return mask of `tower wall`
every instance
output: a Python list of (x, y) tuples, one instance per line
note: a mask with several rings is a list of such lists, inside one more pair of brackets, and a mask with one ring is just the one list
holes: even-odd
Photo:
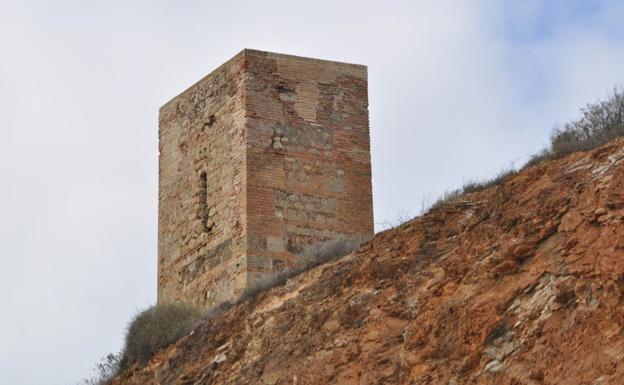
[(308, 245), (338, 237), (368, 237), (373, 235), (373, 222), (366, 66), (362, 66), (251, 50), (245, 50), (162, 107), (160, 113), (158, 302), (181, 300), (207, 306), (234, 299), (247, 287), (286, 268), (299, 266), (301, 260), (299, 254)]
[(249, 284), (288, 267), (296, 267), (300, 262), (297, 256), (306, 246), (337, 237), (370, 237), (373, 232), (370, 153), (366, 66), (340, 63), (255, 51), (249, 51), (248, 56), (248, 95), (246, 102), (248, 193), (248, 258)]
[(246, 281), (246, 213), (246, 171), (244, 125), (245, 116), (244, 101), (244, 56), (242, 52), (159, 109), (159, 201), (158, 252), (158, 302), (169, 302), (180, 300), (197, 304), (214, 303), (231, 298), (245, 287)]

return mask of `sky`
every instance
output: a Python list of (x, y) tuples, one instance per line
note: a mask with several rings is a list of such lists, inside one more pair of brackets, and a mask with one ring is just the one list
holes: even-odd
[(0, 0), (0, 383), (18, 385), (69, 385), (88, 375), (99, 358), (121, 348), (125, 326), (132, 315), (156, 301), (157, 188), (157, 108), (244, 48), (251, 48), (368, 65), (375, 227), (380, 230), (418, 213), (441, 194), (469, 180), (490, 177), (506, 167), (522, 165), (531, 154), (546, 146), (553, 126), (577, 117), (581, 106), (605, 97), (614, 86), (624, 84), (624, 1), (579, 0), (295, 1), (168, 1)]

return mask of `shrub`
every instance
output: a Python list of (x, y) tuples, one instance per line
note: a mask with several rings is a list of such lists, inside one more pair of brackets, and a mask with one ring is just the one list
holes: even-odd
[(202, 313), (200, 309), (192, 305), (181, 303), (171, 303), (152, 306), (136, 315), (130, 323), (126, 335), (122, 361), (120, 366), (122, 370), (137, 362), (145, 362), (159, 350), (167, 346), (191, 331), (201, 321)]
[(289, 279), (320, 265), (340, 258), (356, 250), (366, 239), (362, 237), (347, 238), (342, 236), (337, 238), (318, 243), (308, 247), (300, 254), (303, 259), (302, 266), (296, 269), (286, 269), (276, 275), (268, 276), (258, 280), (251, 286), (246, 288), (238, 300), (238, 304), (255, 297), (259, 294), (275, 287), (284, 285)]
[(337, 238), (314, 244), (305, 249), (301, 254), (304, 260), (304, 265), (307, 270), (319, 265), (335, 260), (356, 250), (366, 239), (362, 237), (347, 238), (342, 236)]
[(582, 114), (581, 118), (566, 124), (561, 127), (556, 127), (551, 137), (551, 147), (550, 152), (555, 157), (560, 157), (578, 151), (584, 151), (592, 149), (602, 145), (616, 138), (624, 135), (624, 91), (620, 88), (616, 87), (611, 93), (607, 100), (587, 105), (581, 109)]
[(81, 385), (105, 385), (109, 384), (114, 377), (118, 372), (120, 367), (121, 358), (121, 354), (112, 354), (112, 353), (102, 358), (98, 364), (96, 364), (95, 371), (93, 377), (85, 379), (81, 382)]
[(269, 290), (275, 287), (283, 285), (290, 278), (302, 272), (295, 270), (287, 269), (275, 275), (271, 275), (258, 279), (251, 285), (246, 288), (238, 299), (236, 303), (242, 303), (255, 297), (261, 293)]
[[(582, 114), (581, 118), (554, 129), (551, 138), (550, 146), (536, 154), (532, 155), (523, 168), (529, 167), (540, 163), (546, 160), (556, 159), (577, 151), (586, 151), (600, 146), (618, 137), (624, 136), (624, 89), (616, 87), (612, 91), (607, 100), (587, 105), (581, 109)], [(456, 200), (466, 194), (480, 191), (499, 184), (517, 172), (512, 168), (504, 170), (495, 177), (481, 181), (472, 181), (467, 183), (460, 189), (447, 192), (432, 205), (431, 209)]]
[(528, 161), (522, 168), (526, 168), (540, 163), (544, 161), (549, 160), (553, 158), (553, 156), (550, 150), (548, 149), (544, 149), (539, 152), (535, 154), (531, 155)]
[(226, 300), (226, 301), (222, 302), (206, 311), (203, 316), (203, 319), (212, 319), (217, 317), (226, 312), (232, 307), (232, 303), (230, 301)]
[(577, 151), (587, 151), (603, 145), (616, 138), (624, 136), (624, 89), (615, 87), (606, 100), (588, 104), (581, 110), (581, 118), (554, 128), (551, 135), (549, 147), (536, 154), (532, 155), (524, 167), (528, 167), (542, 162), (542, 161), (559, 158)]
[[(152, 306), (136, 315), (129, 324), (126, 335), (124, 348), (120, 354), (110, 354), (104, 358), (96, 366), (96, 373), (93, 378), (83, 380), (82, 385), (107, 385), (117, 375), (122, 371), (127, 369), (136, 362), (145, 362), (159, 350), (167, 346), (187, 334), (203, 320), (215, 318), (230, 309), (232, 305), (228, 300), (204, 312), (192, 305), (181, 303), (164, 304)], [(335, 260), (352, 252), (358, 248), (365, 239), (361, 237), (350, 238), (341, 237), (312, 245), (302, 252), (303, 264), (299, 269), (287, 269), (274, 276), (270, 276), (257, 281), (254, 285), (245, 290), (236, 303), (241, 303), (271, 288), (283, 285), (291, 278), (322, 264)]]

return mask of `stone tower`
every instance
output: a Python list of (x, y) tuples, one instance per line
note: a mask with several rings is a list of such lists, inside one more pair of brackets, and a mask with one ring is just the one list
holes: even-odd
[(207, 306), (233, 299), (258, 280), (299, 263), (298, 253), (306, 246), (337, 237), (373, 236), (373, 223), (367, 85), (367, 68), (363, 66), (245, 49), (162, 107), (159, 116), (159, 207), (158, 252), (158, 299), (159, 303), (180, 300)]

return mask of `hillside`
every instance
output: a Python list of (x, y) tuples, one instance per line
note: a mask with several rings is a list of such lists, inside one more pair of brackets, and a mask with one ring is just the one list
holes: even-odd
[(380, 234), (352, 255), (305, 273), (205, 323), (171, 347), (157, 354), (145, 367), (135, 367), (112, 382), (117, 385), (146, 384), (189, 385), (218, 384), (542, 384), (623, 384), (624, 376), (624, 138), (589, 152), (579, 153), (530, 167), (492, 188), (464, 196), (400, 226)]

